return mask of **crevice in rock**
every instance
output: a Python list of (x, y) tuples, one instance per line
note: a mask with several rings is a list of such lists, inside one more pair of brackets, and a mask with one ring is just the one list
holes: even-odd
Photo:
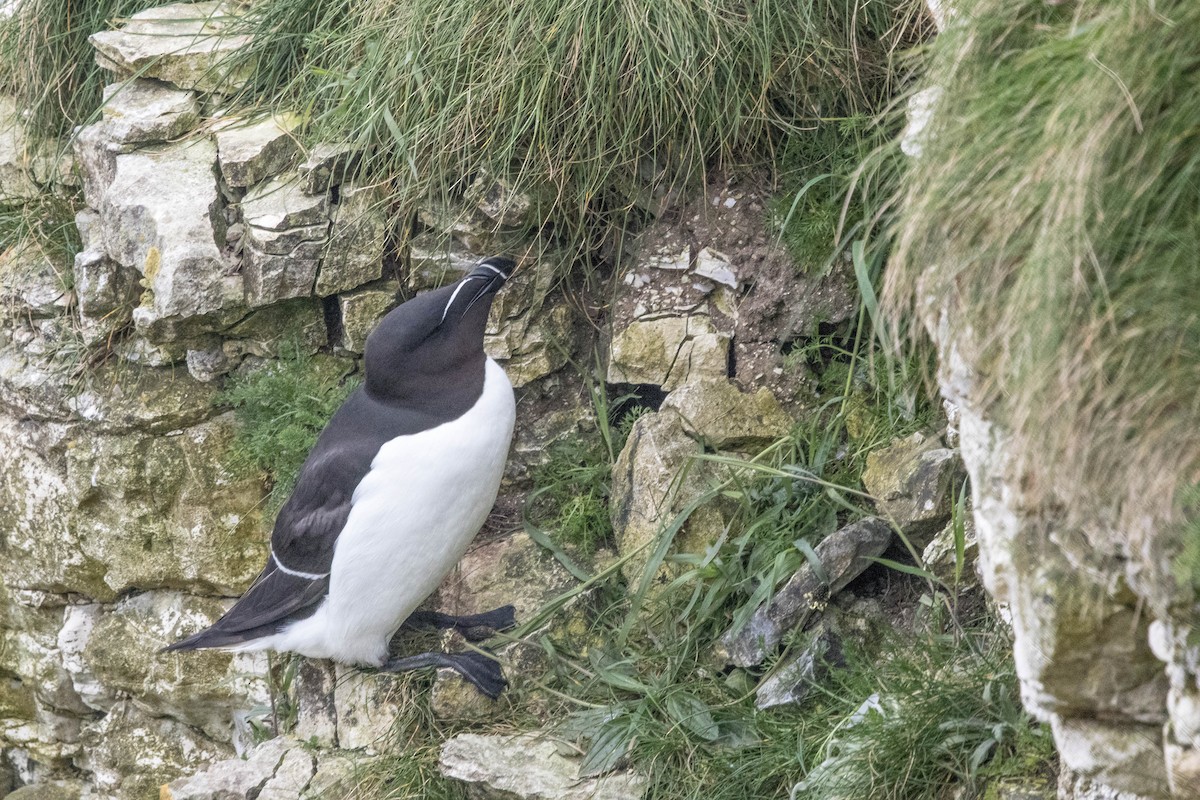
[(619, 425), (631, 414), (636, 413), (640, 408), (657, 412), (668, 395), (661, 386), (654, 384), (639, 384), (617, 383), (607, 385), (608, 409), (609, 420), (614, 426)]
[(336, 294), (321, 298), (323, 317), (327, 335), (327, 347), (331, 349), (343, 339), (344, 327), (340, 303)]

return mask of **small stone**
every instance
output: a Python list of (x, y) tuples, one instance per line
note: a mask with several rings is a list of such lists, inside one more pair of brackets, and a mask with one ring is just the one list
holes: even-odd
[(96, 50), (96, 64), (121, 76), (137, 75), (146, 78), (157, 78), (181, 88), (206, 93), (232, 93), (244, 85), (249, 76), (248, 66), (237, 72), (233, 72), (229, 56), (250, 43), (251, 36), (230, 34), (227, 29), (233, 20), (229, 6), (220, 2), (200, 2), (165, 5), (140, 12), (127, 19), (118, 30), (94, 33), (88, 39)]
[(309, 242), (300, 245), (286, 255), (275, 255), (248, 248), (245, 253), (243, 271), (245, 302), (252, 309), (277, 303), (282, 300), (312, 296), (319, 265), (319, 260), (325, 246), (325, 242)]
[(215, 129), (221, 172), (227, 184), (233, 187), (249, 187), (265, 179), (279, 174), (289, 167), (300, 149), (294, 133), (302, 121), (296, 114), (285, 113), (271, 115), (253, 122), (238, 120), (224, 121)]
[(958, 564), (956, 537), (953, 520), (931, 540), (922, 553), (922, 565), (948, 586), (956, 586), (956, 572), (958, 580), (957, 589), (966, 590), (979, 586), (975, 568), (978, 560), (978, 545), (973, 516), (968, 510), (963, 521), (963, 541), (964, 545), (962, 565)]
[(737, 630), (731, 629), (722, 636), (718, 650), (718, 658), (725, 663), (741, 667), (758, 666), (776, 649), (788, 631), (802, 627), (813, 613), (823, 610), (826, 603), (870, 564), (870, 559), (881, 555), (891, 543), (893, 532), (888, 524), (877, 518), (867, 518), (851, 524), (828, 536), (814, 548), (828, 582), (821, 579), (809, 564), (805, 563), (767, 603), (757, 609), (746, 624)]
[(220, 348), (209, 350), (188, 350), (186, 354), (186, 363), (189, 374), (198, 381), (205, 382), (211, 382), (228, 373), (233, 367), (230, 360)]
[(138, 143), (163, 142), (177, 138), (194, 128), (199, 120), (200, 111), (196, 93), (180, 90), (156, 80), (137, 78), (124, 83), (114, 84), (105, 87), (103, 93), (102, 117), (106, 134), (111, 141), (119, 143)]
[(842, 644), (841, 637), (829, 623), (823, 621), (818, 629), (813, 631), (808, 643), (801, 652), (775, 667), (772, 672), (756, 689), (756, 707), (761, 710), (787, 704), (801, 703), (828, 674), (831, 666), (839, 666), (842, 662), (841, 648)]
[(50, 781), (27, 785), (5, 795), (5, 800), (80, 800), (84, 792), (84, 783), (76, 781)]
[(703, 248), (697, 255), (694, 271), (695, 274), (736, 290), (739, 284), (731, 263), (729, 257), (709, 248)]
[(479, 257), (448, 236), (435, 234), (427, 231), (417, 235), (410, 241), (409, 258), (411, 267), (405, 278), (405, 288), (411, 293), (440, 287), (463, 277), (478, 263)]
[(1073, 773), (1115, 790), (1141, 797), (1170, 797), (1160, 725), (1139, 725), (1128, 720), (1114, 721), (1081, 718), (1066, 719), (1055, 717), (1051, 720), (1056, 747), (1063, 764)]
[(769, 389), (762, 387), (753, 393), (743, 393), (726, 378), (705, 378), (687, 384), (670, 393), (663, 404), (663, 408), (673, 408), (681, 415), (686, 430), (705, 444), (717, 450), (760, 449), (785, 436), (790, 432), (794, 424)]
[(295, 744), (282, 736), (263, 742), (245, 757), (215, 762), (196, 774), (176, 780), (162, 788), (159, 800), (245, 800), (258, 794), (277, 771)]
[(554, 741), (541, 734), (522, 734), (514, 737), (463, 733), (443, 744), (438, 766), (443, 775), (468, 785), (471, 796), (485, 800), (624, 800), (641, 800), (648, 788), (648, 780), (631, 770), (621, 770), (596, 777), (582, 778), (578, 777), (579, 761), (561, 754)]
[(482, 694), (470, 683), (452, 669), (439, 669), (430, 695), (430, 705), (432, 713), (439, 720), (460, 722), (485, 720), (493, 717), (501, 706), (499, 702)]

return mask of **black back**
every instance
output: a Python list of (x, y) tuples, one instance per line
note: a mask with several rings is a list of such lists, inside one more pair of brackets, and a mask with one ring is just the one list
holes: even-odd
[(170, 650), (223, 646), (270, 635), (282, 624), (311, 614), (327, 592), (329, 573), (337, 540), (349, 514), (352, 496), (382, 445), (399, 436), (418, 433), (457, 418), (471, 408), (482, 394), (485, 370), (483, 336), (492, 299), (510, 275), (515, 263), (506, 258), (494, 257), (483, 261), (461, 281), (412, 298), (386, 315), (366, 342), (364, 384), (352, 393), (323, 430), (302, 467), (295, 489), (280, 511), (270, 539), (275, 560), (269, 562), (249, 591), (211, 628), (166, 648)]

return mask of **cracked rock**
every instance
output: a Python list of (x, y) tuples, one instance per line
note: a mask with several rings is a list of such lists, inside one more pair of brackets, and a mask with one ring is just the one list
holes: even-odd
[(101, 111), (106, 134), (111, 141), (122, 144), (160, 142), (177, 138), (193, 128), (199, 120), (200, 110), (196, 92), (180, 90), (156, 80), (140, 78), (104, 87)]
[(611, 383), (650, 384), (661, 386), (666, 392), (690, 382), (706, 378), (725, 378), (728, 368), (729, 336), (716, 330), (707, 314), (694, 314), (687, 316), (674, 316), (634, 321), (613, 337), (607, 381)]
[(299, 145), (292, 132), (300, 126), (300, 119), (296, 114), (285, 113), (272, 115), (250, 123), (240, 120), (227, 121), (217, 128), (216, 135), (221, 170), (226, 183), (232, 187), (248, 187), (285, 170), (299, 151)]
[(823, 578), (806, 562), (767, 603), (756, 610), (742, 629), (726, 631), (718, 646), (718, 657), (723, 663), (741, 667), (758, 666), (771, 655), (788, 631), (803, 627), (811, 615), (824, 609), (826, 603), (870, 564), (870, 558), (882, 555), (892, 540), (892, 528), (882, 520), (872, 517), (851, 524), (828, 536), (814, 548), (824, 573)]

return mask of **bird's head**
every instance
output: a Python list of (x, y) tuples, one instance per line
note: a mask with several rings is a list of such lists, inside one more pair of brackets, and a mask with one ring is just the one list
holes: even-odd
[(516, 263), (507, 257), (495, 256), (482, 260), (459, 282), (419, 295), (389, 312), (367, 339), (365, 353), (367, 391), (384, 396), (401, 399), (435, 398), (451, 384), (465, 380), (482, 380), (484, 359), (483, 337), (492, 300), (513, 272)]

